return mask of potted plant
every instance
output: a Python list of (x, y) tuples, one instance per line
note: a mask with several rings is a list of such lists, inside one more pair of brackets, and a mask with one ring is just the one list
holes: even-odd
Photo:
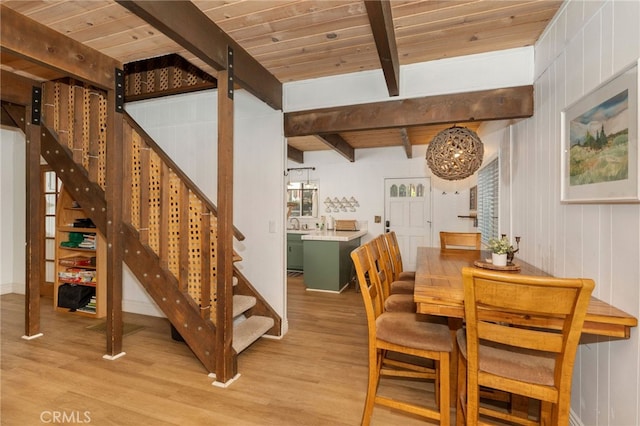
[(488, 243), (488, 246), (492, 253), (492, 264), (496, 266), (507, 266), (507, 258), (508, 254), (514, 251), (513, 247), (506, 236), (501, 237), (503, 238), (491, 238)]

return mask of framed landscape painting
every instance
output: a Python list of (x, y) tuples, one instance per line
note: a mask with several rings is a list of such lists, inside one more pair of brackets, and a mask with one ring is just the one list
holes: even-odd
[(631, 65), (567, 108), (562, 113), (562, 128), (561, 201), (569, 203), (627, 203), (640, 202), (640, 189), (638, 167), (640, 160), (638, 148), (638, 61)]

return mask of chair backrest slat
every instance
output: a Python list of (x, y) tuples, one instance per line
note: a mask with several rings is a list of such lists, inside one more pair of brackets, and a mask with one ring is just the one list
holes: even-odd
[(403, 270), (403, 264), (400, 249), (398, 243), (397, 237), (394, 231), (383, 233), (383, 237), (387, 246), (390, 257), (392, 268), (393, 275), (392, 276), (391, 281), (397, 281), (400, 274)]
[(578, 290), (575, 286), (564, 286), (564, 281), (557, 282), (555, 286), (550, 286), (548, 279), (542, 279), (538, 285), (532, 282), (526, 286), (507, 286), (501, 282), (476, 278), (476, 283), (482, 283), (476, 286), (475, 295), (478, 305), (500, 307), (514, 311), (543, 313), (548, 315), (555, 314), (569, 314), (574, 308), (576, 294)]
[(367, 245), (363, 244), (351, 252), (351, 257), (355, 268), (358, 284), (362, 294), (365, 306), (365, 309), (370, 326), (375, 323), (375, 319), (383, 312), (383, 297), (379, 282), (377, 269), (371, 259), (367, 249)]
[(481, 233), (472, 233), (450, 232), (440, 231), (440, 241), (442, 249), (451, 248), (462, 248), (481, 249)]
[(392, 281), (394, 280), (393, 267), (390, 254), (383, 235), (381, 234), (366, 244), (368, 250), (372, 260), (374, 261), (378, 270), (379, 283), (381, 287), (383, 296), (385, 300), (390, 296), (390, 286)]
[(500, 324), (489, 322), (482, 322), (478, 324), (478, 337), (485, 340), (485, 336), (491, 336), (491, 341), (506, 345), (548, 352), (560, 353), (562, 349), (562, 333), (553, 333), (532, 329), (513, 327), (506, 327)]

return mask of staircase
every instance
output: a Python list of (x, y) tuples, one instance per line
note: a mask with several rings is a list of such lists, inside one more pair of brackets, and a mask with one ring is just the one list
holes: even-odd
[[(216, 208), (208, 199), (131, 117), (124, 113), (122, 157), (126, 184), (122, 196), (124, 261), (208, 371), (215, 374), (216, 358), (231, 354), (233, 366), (237, 364), (235, 357), (263, 335), (280, 336), (281, 319), (237, 268), (233, 268), (234, 283), (229, 283), (233, 288), (233, 322), (231, 348), (216, 347), (216, 333), (223, 329), (229, 330), (232, 324), (216, 324), (216, 311), (219, 304), (225, 302), (218, 297), (216, 276), (217, 226)], [(42, 155), (102, 233), (106, 236), (106, 213), (108, 206), (105, 198), (107, 113), (105, 93), (76, 81), (67, 79), (43, 84)], [(239, 241), (245, 237), (234, 227), (234, 237)], [(241, 258), (234, 253), (234, 262), (241, 262)]]

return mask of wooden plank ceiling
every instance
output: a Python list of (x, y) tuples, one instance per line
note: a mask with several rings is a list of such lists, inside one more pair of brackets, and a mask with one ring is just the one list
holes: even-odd
[[(397, 83), (397, 64), (403, 65), (459, 56), (533, 45), (557, 11), (563, 1), (543, 0), (530, 1), (524, 0), (398, 0), (366, 3), (362, 0), (193, 0), (194, 4), (225, 33), (282, 83), (368, 70), (383, 69), (390, 96), (395, 95), (393, 85)], [(74, 1), (3, 0), (2, 4), (55, 30), (124, 63), (176, 53), (215, 77), (218, 73), (213, 67), (116, 1), (100, 0)], [(434, 125), (344, 132), (338, 135), (354, 149), (373, 147), (416, 145), (429, 143), (437, 132), (450, 125)], [(0, 67), (5, 71), (17, 73), (36, 80), (47, 80), (58, 77), (55, 73), (3, 51), (0, 57)], [(300, 152), (332, 148), (316, 136), (289, 137), (289, 146)], [(479, 123), (456, 123), (476, 129)]]

